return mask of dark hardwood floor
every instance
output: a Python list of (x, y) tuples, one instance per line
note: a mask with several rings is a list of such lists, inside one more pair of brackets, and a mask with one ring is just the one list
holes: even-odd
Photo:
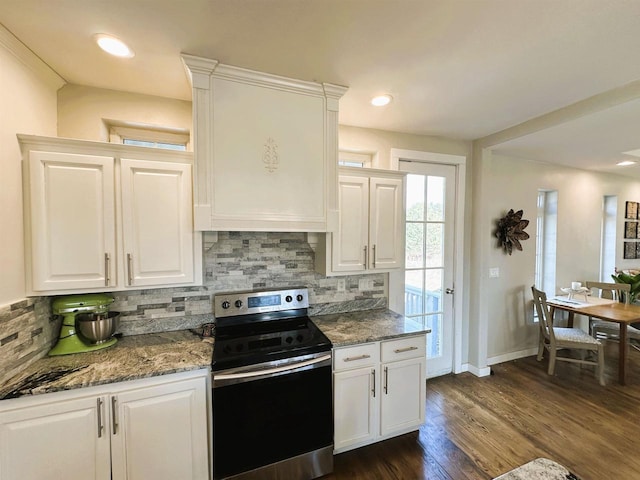
[(478, 378), (468, 373), (427, 380), (426, 422), (419, 431), (335, 456), (334, 472), (322, 480), (365, 479), (431, 479), (478, 480), (491, 479), (537, 457), (545, 457), (563, 464), (583, 480), (640, 480), (640, 352), (630, 348), (628, 385), (620, 386), (617, 382), (617, 343), (606, 342), (606, 386), (600, 387), (590, 367), (558, 362), (553, 378), (546, 374), (547, 359), (537, 363), (535, 356), (493, 366), (491, 377)]

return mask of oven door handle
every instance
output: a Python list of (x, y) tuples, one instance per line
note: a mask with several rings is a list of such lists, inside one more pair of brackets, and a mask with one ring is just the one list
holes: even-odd
[(323, 356), (300, 362), (285, 365), (268, 369), (259, 370), (239, 373), (217, 374), (214, 373), (214, 381), (246, 379), (261, 376), (266, 376), (297, 369), (324, 362), (331, 360), (331, 353)]

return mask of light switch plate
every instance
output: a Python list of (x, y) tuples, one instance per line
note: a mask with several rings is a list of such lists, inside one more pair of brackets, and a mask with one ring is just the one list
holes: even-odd
[(344, 292), (346, 289), (346, 283), (345, 279), (338, 279), (337, 284), (337, 291), (340, 292)]
[(491, 267), (493, 268), (489, 268), (489, 278), (498, 278), (499, 276), (499, 268), (497, 267)]

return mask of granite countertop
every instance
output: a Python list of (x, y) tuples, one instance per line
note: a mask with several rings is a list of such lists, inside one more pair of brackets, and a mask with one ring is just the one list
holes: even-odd
[[(123, 337), (112, 347), (97, 351), (52, 357), (45, 357), (35, 362), (5, 384), (0, 385), (0, 400), (28, 395), (40, 394), (131, 380), (209, 367), (212, 359), (213, 338), (202, 338), (189, 330), (136, 335)], [(336, 347), (383, 340), (431, 331), (418, 322), (386, 309), (377, 309), (354, 312), (312, 316), (312, 320)]]
[(430, 333), (430, 329), (423, 326), (421, 322), (411, 319), (387, 309), (379, 309), (354, 312), (333, 314), (309, 317), (331, 341), (334, 347), (338, 347), (390, 339), (420, 333)]
[(52, 357), (45, 357), (35, 362), (7, 383), (0, 386), (0, 400), (8, 398), (67, 390), (143, 378), (209, 367), (212, 359), (213, 343), (211, 338), (203, 339), (189, 330), (147, 334), (122, 337), (114, 346), (97, 351)]

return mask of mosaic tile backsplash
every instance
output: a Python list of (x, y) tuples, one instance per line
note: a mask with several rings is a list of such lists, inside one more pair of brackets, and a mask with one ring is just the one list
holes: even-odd
[[(212, 309), (212, 297), (215, 293), (263, 288), (308, 287), (312, 315), (340, 313), (386, 307), (386, 274), (359, 275), (336, 277), (325, 277), (314, 271), (314, 253), (303, 233), (219, 232), (217, 241), (212, 241), (215, 234), (205, 232), (205, 245), (211, 245), (204, 253), (203, 267), (204, 285), (200, 287), (157, 288), (113, 293), (116, 300), (110, 309), (121, 312), (119, 333), (126, 335), (196, 328), (213, 320)], [(0, 379), (9, 376), (16, 368), (45, 355), (55, 340), (60, 326), (60, 320), (52, 317), (49, 296), (28, 299), (0, 308)], [(338, 291), (338, 279), (345, 280), (345, 291)]]
[[(387, 307), (386, 274), (376, 274), (335, 277), (324, 277), (314, 271), (314, 253), (303, 233), (219, 232), (217, 241), (212, 243), (212, 233), (205, 233), (205, 244), (212, 245), (204, 254), (203, 265), (204, 285), (200, 287), (157, 288), (113, 293), (115, 301), (110, 310), (121, 312), (119, 333), (130, 335), (195, 328), (212, 321), (212, 295), (221, 292), (267, 288), (308, 287), (310, 294), (310, 315), (341, 313)], [(46, 354), (56, 340), (60, 326), (60, 319), (51, 315), (51, 297), (36, 297), (26, 299), (0, 308), (0, 383)], [(345, 291), (338, 291), (338, 279), (345, 279)]]
[[(386, 274), (378, 274), (338, 277), (345, 280), (345, 292), (338, 292), (338, 278), (322, 276), (314, 271), (314, 253), (303, 233), (241, 232), (219, 232), (217, 242), (211, 242), (213, 233), (205, 233), (205, 244), (213, 245), (204, 253), (203, 268), (204, 286), (149, 289), (137, 291), (113, 292), (116, 300), (111, 309), (121, 312), (120, 331), (125, 335), (193, 328), (212, 321), (212, 297), (215, 293), (266, 288), (308, 287), (310, 294), (310, 314), (337, 313), (386, 307)], [(359, 288), (369, 282), (374, 288)]]
[(58, 333), (61, 321), (54, 319), (51, 314), (49, 297), (38, 297), (30, 298), (15, 303), (0, 307), (0, 384), (46, 354), (51, 347)]

